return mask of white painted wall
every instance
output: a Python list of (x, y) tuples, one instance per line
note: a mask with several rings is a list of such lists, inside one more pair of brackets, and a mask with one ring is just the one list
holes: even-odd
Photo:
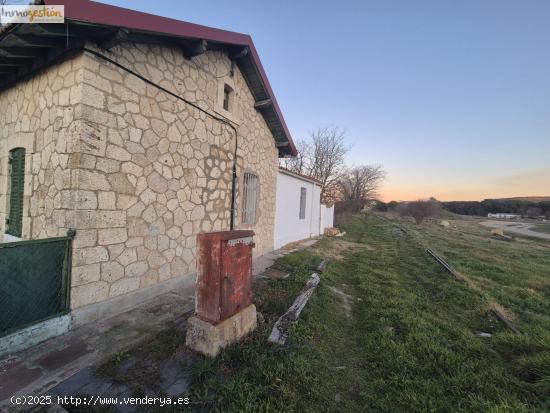
[[(332, 216), (320, 202), (320, 186), (304, 178), (290, 174), (284, 171), (279, 171), (277, 176), (276, 209), (274, 239), (274, 248), (277, 249), (288, 243), (316, 236), (324, 232), (325, 222), (329, 220), (332, 226)], [(300, 203), (300, 192), (302, 187), (306, 189), (307, 193), (306, 200), (305, 219), (299, 219)], [(328, 209), (333, 213), (333, 208)]]
[(320, 234), (320, 219), (321, 219), (320, 215), (321, 211), (320, 212), (321, 207), (320, 198), (320, 191), (321, 189), (319, 185), (313, 185), (312, 189), (313, 195), (311, 204), (308, 204), (306, 210), (307, 208), (311, 209), (310, 224), (310, 237), (316, 236)]
[(334, 215), (334, 204), (330, 207), (327, 206), (323, 204), (321, 204), (321, 223), (320, 230), (321, 228), (321, 233), (324, 233), (324, 229), (333, 227)]

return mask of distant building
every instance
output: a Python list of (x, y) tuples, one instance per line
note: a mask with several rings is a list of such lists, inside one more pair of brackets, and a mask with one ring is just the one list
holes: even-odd
[(488, 213), (488, 218), (505, 219), (521, 219), (522, 216), (518, 214), (500, 213)]

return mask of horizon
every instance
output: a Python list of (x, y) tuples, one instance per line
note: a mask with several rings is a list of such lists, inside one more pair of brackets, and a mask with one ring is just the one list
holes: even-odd
[[(445, 202), (472, 202), (495, 201), (511, 201), (542, 202), (546, 202), (550, 201), (550, 196), (527, 196), (523, 197), (518, 197), (496, 198), (487, 198), (472, 200), (474, 199), (468, 199), (458, 200), (456, 199), (442, 200), (434, 197), (436, 201)], [(375, 198), (387, 203), (393, 201), (399, 202), (420, 201), (426, 200), (431, 197), (426, 198), (406, 199), (392, 199), (384, 200), (380, 197)], [(528, 198), (534, 198), (532, 200)], [(542, 199), (546, 197), (548, 199)]]
[(549, 193), (550, 171), (548, 156), (550, 148), (550, 54), (547, 50), (547, 40), (550, 36), (550, 3), (539, 0), (527, 3), (494, 0), (454, 2), (450, 1), (392, 2), (343, 2), (336, 9), (331, 1), (269, 4), (244, 0), (228, 2), (219, 0), (201, 4), (171, 0), (152, 3), (148, 1), (101, 0), (106, 3), (218, 28), (251, 34), (294, 140), (307, 137), (310, 131), (324, 125), (335, 125), (345, 129), (352, 148), (346, 159), (350, 165), (381, 164), (389, 174), (380, 191), (382, 200), (408, 200), (432, 197), (442, 200), (475, 200), (529, 196)]

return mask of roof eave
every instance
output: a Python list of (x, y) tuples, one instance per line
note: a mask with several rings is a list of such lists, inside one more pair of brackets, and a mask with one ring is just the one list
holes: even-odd
[[(288, 145), (278, 147), (280, 156), (296, 156), (298, 153), (264, 69), (252, 39), (249, 35), (205, 26), (164, 17), (133, 10), (85, 0), (44, 0), (45, 5), (65, 5), (65, 19), (117, 27), (121, 27), (148, 32), (165, 34), (190, 38), (201, 39), (236, 46), (244, 46), (249, 48), (252, 59), (267, 94), (272, 102), (272, 107)], [(274, 135), (276, 142), (278, 137)]]

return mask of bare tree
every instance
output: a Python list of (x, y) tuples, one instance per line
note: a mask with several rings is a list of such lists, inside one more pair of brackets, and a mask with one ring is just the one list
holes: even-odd
[(399, 204), (397, 208), (398, 213), (403, 216), (410, 216), (414, 218), (417, 224), (422, 223), (426, 218), (431, 217), (438, 216), (441, 212), (441, 205), (435, 198), (431, 198), (428, 200), (421, 200), (406, 202)]
[(357, 201), (363, 204), (370, 200), (374, 199), (378, 194), (378, 190), (386, 175), (386, 173), (380, 165), (371, 166), (365, 165), (347, 169), (340, 177), (338, 181), (338, 186), (341, 197), (343, 201)]
[(308, 171), (308, 175), (313, 176), (321, 182), (321, 200), (326, 201), (325, 194), (334, 189), (345, 167), (345, 156), (349, 149), (345, 142), (345, 131), (337, 127), (323, 127), (312, 133), (311, 138), (311, 163)]
[(311, 145), (306, 141), (302, 139), (298, 139), (295, 143), (298, 153), (297, 157), (281, 158), (279, 161), (279, 165), (284, 168), (296, 173), (303, 174), (307, 174), (307, 167), (309, 163), (311, 151)]
[(321, 182), (321, 198), (322, 202), (326, 202), (326, 194), (333, 191), (345, 166), (345, 156), (348, 150), (348, 147), (345, 142), (345, 131), (335, 126), (329, 127), (322, 127), (311, 133), (309, 142), (299, 140), (297, 146), (300, 154), (297, 158), (283, 159), (280, 165), (292, 171), (310, 176), (317, 179)]
[(542, 215), (542, 209), (538, 207), (531, 207), (526, 210), (525, 215), (529, 218), (533, 218), (531, 219), (537, 218)]

